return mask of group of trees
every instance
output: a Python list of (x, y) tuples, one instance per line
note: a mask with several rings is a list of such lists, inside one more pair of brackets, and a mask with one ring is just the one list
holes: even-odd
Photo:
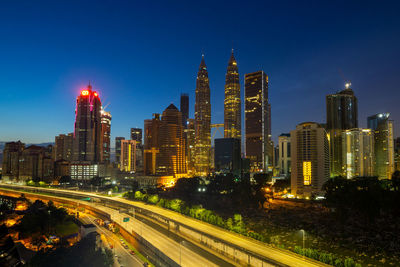
[(332, 208), (343, 220), (354, 215), (357, 216), (361, 216), (369, 220), (374, 220), (382, 213), (397, 215), (400, 213), (400, 207), (398, 204), (400, 201), (400, 172), (396, 171), (391, 180), (380, 180), (376, 177), (357, 177), (353, 179), (348, 179), (341, 177), (335, 177), (326, 182), (323, 187), (326, 192), (326, 198), (325, 202), (326, 206)]
[(40, 251), (34, 256), (28, 264), (28, 266), (37, 267), (35, 266), (61, 267), (65, 267), (74, 266), (81, 267), (91, 266), (108, 267), (113, 266), (114, 262), (112, 250), (106, 248), (102, 249), (96, 245), (96, 238), (97, 238), (95, 233), (91, 233), (75, 245), (71, 247), (63, 247), (47, 252)]
[(64, 223), (73, 219), (71, 218), (63, 208), (59, 208), (55, 207), (52, 201), (49, 201), (47, 205), (43, 202), (37, 199), (33, 204), (30, 205), (25, 213), (17, 227), (19, 231), (22, 238), (27, 237), (55, 234), (55, 230), (57, 225)]

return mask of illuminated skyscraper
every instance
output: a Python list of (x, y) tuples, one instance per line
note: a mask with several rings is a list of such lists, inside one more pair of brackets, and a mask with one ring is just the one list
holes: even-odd
[(122, 140), (126, 140), (125, 139), (124, 137), (116, 137), (115, 140), (115, 151), (116, 163), (117, 163), (119, 167), (120, 165), (121, 149), (121, 144)]
[(121, 140), (121, 150), (120, 165), (120, 169), (121, 171), (130, 172), (136, 172), (136, 153), (137, 141), (135, 140)]
[(73, 161), (83, 161), (95, 163), (100, 162), (102, 146), (101, 141), (101, 102), (98, 93), (92, 90), (92, 86), (89, 84), (87, 88), (82, 90), (80, 94), (77, 98), (74, 137)]
[(174, 176), (175, 178), (179, 178), (187, 174), (185, 147), (185, 140), (183, 135), (182, 116), (181, 112), (171, 103), (162, 113), (161, 122), (159, 130), (159, 154), (157, 158), (157, 173), (161, 175)]
[(271, 108), (268, 99), (268, 76), (262, 71), (246, 74), (245, 75), (245, 145), (246, 157), (250, 159), (250, 168), (252, 172), (267, 172), (273, 165), (273, 145), (271, 139)]
[(182, 124), (185, 129), (187, 128), (187, 121), (189, 117), (189, 98), (188, 94), (181, 94), (180, 101), (180, 111), (182, 114)]
[(342, 131), (348, 129), (358, 128), (358, 108), (357, 99), (352, 89), (350, 88), (351, 84), (347, 83), (345, 89), (335, 94), (327, 95), (326, 100), (327, 123), (326, 128), (328, 133), (330, 146), (330, 162), (331, 176), (339, 176), (344, 175), (343, 165), (342, 158), (343, 160), (342, 145)]
[(203, 54), (196, 81), (195, 117), (195, 143), (196, 153), (195, 164), (196, 174), (201, 176), (205, 176), (209, 174), (210, 170), (210, 166), (211, 136), (211, 114), (210, 91), (208, 74), (206, 65), (204, 60), (204, 56)]
[(224, 138), (236, 138), (241, 139), (241, 99), (239, 78), (238, 67), (232, 50), (230, 61), (229, 59), (227, 70), (225, 82), (225, 89), (224, 112)]
[(390, 179), (395, 169), (394, 160), (394, 146), (393, 125), (393, 121), (389, 119), (390, 113), (381, 113), (368, 117), (368, 127), (374, 131), (375, 142), (374, 147), (375, 153), (374, 166), (375, 174), (381, 179)]
[(73, 133), (68, 133), (70, 134), (59, 134), (61, 135), (55, 137), (54, 156), (54, 161), (63, 160), (70, 161), (72, 160), (73, 150)]
[(153, 119), (148, 119), (144, 121), (144, 175), (156, 175), (157, 160), (157, 156), (159, 152), (160, 145), (159, 144), (159, 129), (161, 121), (160, 120), (160, 114), (155, 113), (157, 114), (153, 114)]
[(280, 170), (280, 174), (284, 175), (288, 177), (290, 175), (291, 171), (291, 139), (290, 134), (286, 133), (282, 133), (278, 138), (279, 142), (278, 153), (278, 165)]
[(345, 130), (342, 133), (342, 143), (343, 159), (342, 161), (344, 165), (343, 168), (345, 177), (349, 179), (355, 177), (370, 176), (374, 176), (374, 132), (370, 129), (362, 129), (357, 128), (353, 129)]
[(307, 122), (297, 125), (296, 129), (290, 132), (291, 140), (291, 157), (292, 161), (291, 176), (291, 191), (293, 195), (303, 197), (310, 197), (313, 195), (324, 195), (322, 188), (323, 184), (329, 179), (329, 145), (325, 129), (319, 124), (312, 122)]
[(187, 149), (186, 153), (187, 163), (188, 172), (189, 176), (193, 176), (195, 173), (195, 134), (194, 119), (188, 119), (188, 121), (187, 128), (184, 130), (187, 144), (186, 145)]
[(131, 140), (136, 140), (138, 144), (142, 144), (142, 129), (140, 128), (131, 128), (130, 132), (131, 134)]
[(101, 112), (101, 142), (102, 146), (101, 155), (101, 162), (108, 163), (110, 162), (110, 144), (111, 124), (111, 118), (112, 118), (110, 113), (102, 109)]

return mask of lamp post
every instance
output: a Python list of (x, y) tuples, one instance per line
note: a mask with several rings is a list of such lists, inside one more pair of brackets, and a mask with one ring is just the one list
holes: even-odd
[(305, 231), (302, 229), (299, 231), (302, 232), (302, 236), (303, 248), (303, 257), (304, 259), (304, 255), (305, 243)]

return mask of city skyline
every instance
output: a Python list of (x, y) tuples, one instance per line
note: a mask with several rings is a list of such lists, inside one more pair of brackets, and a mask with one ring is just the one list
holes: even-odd
[[(376, 7), (366, 2), (355, 15), (351, 13), (351, 2), (343, 9), (344, 3), (333, 6), (323, 4), (315, 6), (327, 18), (322, 18), (310, 10), (291, 11), (282, 18), (276, 15), (257, 18), (261, 25), (270, 22), (279, 27), (249, 29), (251, 23), (242, 21), (220, 38), (224, 23), (218, 21), (228, 15), (222, 14), (222, 5), (215, 5), (209, 22), (205, 22), (205, 29), (201, 29), (199, 24), (192, 22), (192, 28), (179, 26), (174, 33), (181, 34), (182, 43), (176, 48), (171, 48), (178, 43), (167, 38), (161, 31), (166, 28), (156, 24), (135, 28), (128, 35), (116, 30), (123, 22), (120, 18), (111, 23), (115, 15), (103, 20), (111, 25), (95, 35), (91, 30), (99, 20), (96, 16), (105, 15), (107, 5), (102, 3), (89, 14), (68, 5), (63, 13), (59, 4), (47, 8), (55, 8), (66, 22), (60, 22), (45, 8), (37, 12), (45, 15), (42, 21), (36, 21), (28, 11), (29, 2), (17, 7), (12, 4), (6, 5), (1, 17), (7, 22), (1, 32), (8, 37), (0, 46), (5, 51), (9, 51), (0, 64), (0, 90), (3, 96), (1, 110), (7, 114), (14, 107), (21, 107), (5, 118), (5, 126), (0, 133), (0, 141), (20, 140), (26, 143), (52, 142), (57, 134), (73, 132), (75, 98), (90, 80), (109, 111), (113, 117), (111, 134), (112, 148), (116, 136), (129, 137), (129, 129), (133, 127), (143, 128), (143, 121), (172, 102), (178, 107), (180, 93), (188, 93), (190, 98), (189, 118), (194, 118), (194, 98), (196, 73), (201, 52), (205, 53), (210, 80), (212, 123), (223, 123), (224, 88), (226, 64), (233, 46), (240, 71), (240, 87), (244, 88), (244, 74), (264, 69), (270, 80), (269, 92), (272, 109), (272, 138), (276, 142), (280, 133), (288, 132), (299, 123), (306, 121), (326, 122), (324, 96), (342, 90), (346, 81), (351, 80), (355, 94), (359, 100), (359, 127), (366, 128), (366, 117), (388, 111), (395, 122), (400, 120), (400, 115), (396, 105), (399, 94), (396, 83), (396, 76), (398, 72), (399, 52), (395, 49), (400, 42), (398, 31), (399, 20), (386, 5)], [(185, 11), (189, 14), (199, 15), (198, 6), (184, 6), (174, 12)], [(169, 31), (179, 20), (163, 14)], [(142, 16), (137, 19), (127, 16), (128, 25), (135, 25), (148, 20)], [(84, 14), (95, 20), (82, 29), (75, 31), (84, 20)], [(269, 7), (280, 14), (287, 9), (276, 3)], [(196, 43), (200, 37), (193, 37), (198, 30), (210, 40)], [(259, 30), (261, 34), (248, 40), (244, 38), (246, 31), (253, 34)], [(247, 18), (252, 14), (246, 6), (240, 16)], [(24, 43), (25, 49), (16, 44), (21, 43), (21, 32), (29, 42)], [(351, 14), (352, 20), (343, 23), (339, 17)], [(76, 21), (71, 25), (63, 24), (71, 21), (68, 11), (75, 15)], [(174, 60), (174, 67), (165, 71), (165, 64)], [(159, 81), (151, 81), (146, 73), (160, 77)], [(164, 40), (163, 44), (149, 44), (150, 40), (157, 42), (160, 37)], [(320, 26), (311, 23), (317, 18), (322, 19)], [(395, 124), (395, 137), (399, 135), (399, 124)], [(49, 40), (50, 32), (58, 27), (58, 31)], [(141, 32), (147, 29), (153, 30), (151, 36)], [(42, 23), (46, 24), (41, 33), (37, 30)], [(147, 6), (139, 6), (137, 10), (149, 10)], [(63, 34), (67, 34), (67, 44), (63, 44)], [(115, 37), (112, 42), (101, 42), (110, 37)], [(295, 19), (300, 20), (300, 25), (292, 26)], [(239, 10), (236, 2), (229, 9)], [(337, 11), (340, 16), (328, 15), (332, 11)], [(147, 63), (149, 53), (155, 54)], [(125, 53), (114, 51), (120, 47)], [(20, 16), (11, 16), (20, 10)], [(305, 40), (299, 37), (306, 32)], [(323, 32), (323, 26), (328, 28), (328, 32)], [(132, 10), (132, 6), (126, 5), (127, 10)], [(268, 38), (260, 35), (270, 33)], [(53, 27), (46, 22), (55, 22)], [(256, 45), (253, 38), (260, 40)], [(296, 41), (296, 46), (288, 43)], [(287, 35), (280, 34), (283, 29)], [(140, 38), (134, 38), (135, 32)], [(145, 52), (143, 57), (137, 54)], [(214, 24), (218, 26), (211, 30)]]

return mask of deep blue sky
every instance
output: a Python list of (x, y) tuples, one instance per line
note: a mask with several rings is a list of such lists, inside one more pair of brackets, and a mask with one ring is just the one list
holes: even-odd
[(242, 1), (209, 1), (91, 1), (29, 1), (7, 0), (0, 4), (0, 110), (2, 119), (0, 133), (0, 141), (21, 140), (27, 143), (53, 141), (55, 135), (73, 131), (75, 100), (81, 88), (91, 81), (112, 114), (112, 136), (129, 136), (129, 127), (143, 127), (143, 119), (151, 118), (152, 113), (161, 112), (172, 102), (179, 107), (180, 93), (185, 92), (190, 94), (190, 112), (193, 117), (196, 73), (204, 50), (210, 80), (213, 123), (223, 122), (223, 106), (225, 71), (233, 42), (242, 84), (244, 74), (262, 69), (269, 75), (269, 94), (272, 107), (272, 133), (275, 140), (280, 133), (290, 131), (299, 123), (305, 121), (325, 122), (325, 96), (343, 88), (345, 79), (351, 81), (359, 102), (359, 119), (361, 127), (366, 127), (366, 116), (380, 112), (390, 112), (395, 122), (396, 137), (399, 133), (400, 111), (398, 105), (400, 98), (400, 29), (399, 2), (379, 1)]

